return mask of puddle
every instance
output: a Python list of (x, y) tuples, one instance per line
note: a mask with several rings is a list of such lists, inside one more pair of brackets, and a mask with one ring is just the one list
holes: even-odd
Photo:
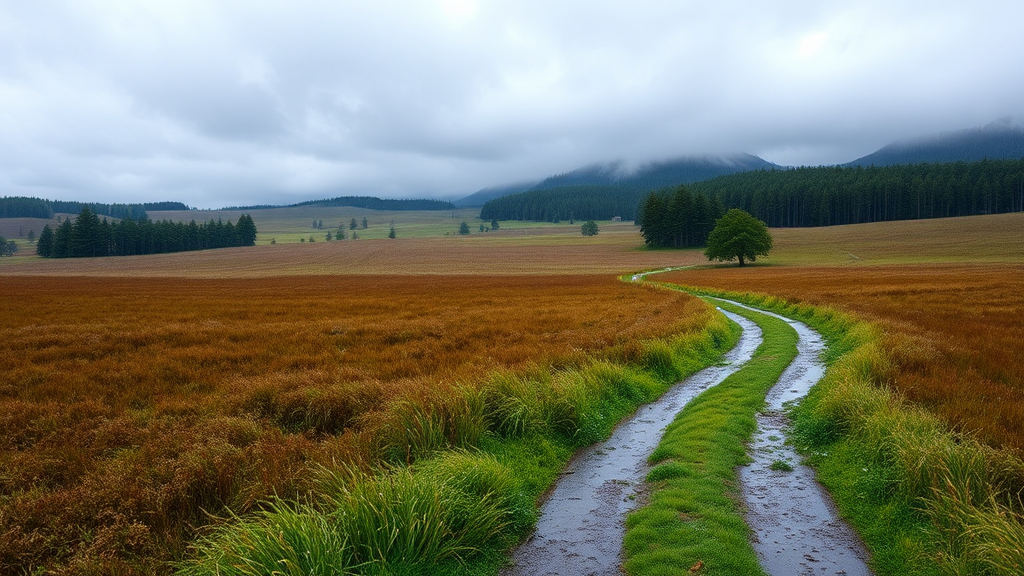
[[(802, 398), (824, 373), (824, 365), (818, 360), (825, 344), (820, 336), (804, 324), (776, 315), (771, 315), (787, 321), (799, 334), (798, 355), (769, 392), (765, 411), (757, 417), (758, 429), (747, 451), (754, 462), (739, 469), (741, 492), (748, 509), (746, 520), (754, 533), (753, 546), (765, 571), (774, 576), (830, 575), (865, 576), (873, 575), (866, 563), (868, 556), (859, 538), (845, 522), (839, 518), (829, 495), (815, 480), (813, 469), (799, 463), (800, 459), (794, 448), (785, 443), (789, 423), (782, 411), (784, 403)], [(780, 462), (793, 468), (788, 471)]]
[(743, 332), (739, 342), (723, 359), (728, 364), (706, 368), (673, 387), (657, 401), (639, 408), (635, 414), (617, 427), (609, 440), (580, 451), (571, 461), (543, 506), (534, 534), (512, 553), (513, 566), (501, 571), (504, 576), (543, 576), (547, 575), (620, 576), (622, 543), (625, 533), (624, 516), (638, 505), (635, 498), (648, 471), (646, 460), (662, 437), (664, 429), (691, 399), (710, 387), (716, 385), (750, 359), (761, 340), (761, 330), (752, 321), (726, 311), (727, 316), (742, 326)]

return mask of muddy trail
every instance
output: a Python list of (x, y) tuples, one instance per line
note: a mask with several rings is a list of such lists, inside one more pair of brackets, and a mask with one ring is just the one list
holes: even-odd
[(772, 576), (836, 575), (867, 576), (873, 574), (867, 566), (868, 555), (859, 538), (839, 516), (827, 492), (816, 480), (813, 469), (801, 463), (794, 447), (786, 442), (790, 422), (783, 412), (785, 403), (801, 399), (824, 374), (825, 368), (819, 357), (826, 347), (821, 336), (804, 324), (778, 315), (730, 302), (732, 304), (773, 316), (789, 323), (798, 333), (798, 354), (766, 396), (766, 406), (757, 416), (758, 428), (747, 449), (753, 463), (738, 470), (742, 498), (747, 507), (746, 521), (753, 533), (752, 544), (765, 571)]
[[(572, 459), (541, 508), (537, 526), (530, 538), (512, 553), (512, 566), (502, 571), (502, 576), (620, 576), (626, 514), (637, 506), (636, 499), (649, 469), (646, 460), (660, 440), (665, 428), (690, 400), (736, 371), (750, 359), (763, 338), (759, 326), (741, 316), (722, 311), (744, 329), (738, 345), (723, 358), (723, 364), (704, 369), (670, 389), (661, 399), (640, 408), (635, 415), (620, 424), (609, 440), (582, 450)], [(802, 465), (794, 449), (785, 442), (789, 423), (782, 411), (784, 402), (801, 399), (825, 371), (818, 358), (825, 345), (819, 335), (802, 323), (771, 314), (788, 322), (799, 334), (798, 355), (767, 396), (767, 407), (758, 417), (758, 427), (749, 449), (753, 463), (738, 470), (743, 499), (748, 509), (746, 519), (753, 532), (752, 544), (765, 571), (772, 576), (835, 574), (851, 576), (872, 575), (866, 564), (867, 555), (857, 536), (838, 517), (827, 493), (816, 483), (812, 469)], [(776, 461), (786, 462), (793, 470), (771, 470)]]
[(620, 566), (626, 514), (636, 506), (636, 497), (649, 469), (646, 460), (661, 439), (664, 429), (692, 398), (723, 380), (750, 359), (761, 342), (761, 330), (757, 325), (743, 317), (726, 312), (727, 316), (741, 325), (743, 331), (738, 343), (723, 359), (723, 364), (705, 368), (673, 387), (658, 400), (642, 407), (630, 418), (620, 423), (608, 440), (580, 451), (571, 460), (542, 507), (535, 531), (512, 555), (513, 565), (501, 573), (506, 576), (621, 576)]

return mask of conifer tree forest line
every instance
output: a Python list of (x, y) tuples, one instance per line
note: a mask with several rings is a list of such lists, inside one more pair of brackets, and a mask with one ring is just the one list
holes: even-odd
[[(748, 171), (686, 185), (694, 206), (720, 207), (719, 214), (730, 207), (745, 210), (771, 227), (809, 227), (913, 219), (963, 216), (1024, 211), (1024, 160), (986, 160), (968, 163), (921, 164), (880, 167), (827, 167)], [(686, 214), (681, 204), (671, 206), (672, 190), (653, 192), (648, 189), (610, 186), (579, 186), (533, 191), (497, 198), (486, 203), (481, 212), (481, 219), (556, 221), (574, 219), (606, 220), (616, 216), (634, 220), (643, 227), (658, 227), (657, 209), (648, 203), (661, 204), (663, 212), (674, 214), (675, 231), (657, 233), (655, 245), (691, 245), (690, 235), (702, 236), (709, 216), (705, 214)], [(689, 224), (680, 223), (679, 218), (684, 218)]]
[(137, 220), (127, 217), (115, 223), (109, 222), (105, 217), (101, 219), (89, 206), (83, 206), (79, 214), (74, 220), (66, 217), (54, 231), (48, 225), (43, 228), (37, 242), (37, 252), (41, 257), (61, 258), (141, 255), (255, 245), (257, 230), (253, 219), (247, 214), (241, 215), (236, 223), (213, 221), (197, 224), (194, 220), (188, 223), (167, 221)]

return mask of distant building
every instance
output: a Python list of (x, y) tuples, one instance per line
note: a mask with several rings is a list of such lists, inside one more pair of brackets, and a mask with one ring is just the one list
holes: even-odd
[(612, 218), (613, 223), (614, 222), (620, 222), (622, 221), (622, 217), (620, 216), (616, 216)]

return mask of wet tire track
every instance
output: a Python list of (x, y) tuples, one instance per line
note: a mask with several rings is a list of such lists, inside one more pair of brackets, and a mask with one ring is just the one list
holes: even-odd
[(626, 514), (636, 506), (636, 498), (648, 471), (647, 458), (660, 441), (665, 428), (688, 402), (705, 390), (719, 383), (749, 360), (761, 342), (761, 330), (756, 324), (737, 314), (724, 313), (743, 328), (739, 343), (723, 357), (724, 364), (705, 368), (670, 389), (660, 399), (639, 408), (634, 415), (620, 424), (607, 441), (582, 450), (575, 455), (540, 510), (540, 515), (534, 534), (512, 553), (513, 565), (501, 572), (506, 576), (619, 576)]
[(873, 575), (867, 564), (868, 555), (859, 537), (838, 515), (830, 496), (816, 480), (813, 469), (800, 463), (800, 458), (793, 446), (786, 442), (790, 422), (783, 412), (785, 403), (801, 399), (824, 374), (825, 368), (819, 357), (826, 347), (821, 336), (803, 323), (772, 313), (727, 301), (731, 304), (773, 316), (789, 323), (798, 333), (798, 355), (766, 395), (766, 407), (757, 417), (757, 429), (747, 451), (754, 462), (738, 471), (742, 497), (747, 507), (746, 521), (753, 533), (752, 544), (765, 571), (773, 576), (795, 576), (828, 575), (866, 576)]

